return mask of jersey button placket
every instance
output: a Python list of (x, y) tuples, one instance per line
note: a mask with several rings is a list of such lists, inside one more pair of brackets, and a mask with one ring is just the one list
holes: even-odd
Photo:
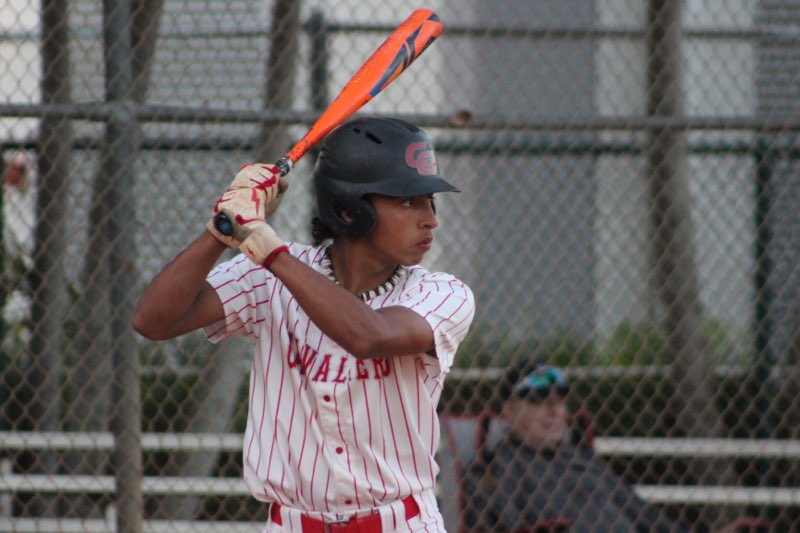
[(348, 459), (348, 445), (340, 434), (341, 419), (346, 413), (340, 412), (338, 408), (341, 398), (337, 398), (333, 384), (318, 392), (317, 401), (320, 416), (319, 421), (324, 427), (326, 435), (325, 443), (332, 454), (331, 460), (333, 493), (337, 494), (336, 499), (340, 505), (351, 506), (355, 503), (352, 476), (349, 472)]

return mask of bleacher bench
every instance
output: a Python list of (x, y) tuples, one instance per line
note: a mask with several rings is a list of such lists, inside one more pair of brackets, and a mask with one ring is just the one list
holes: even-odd
[[(708, 439), (677, 439), (610, 437), (595, 437), (593, 442), (596, 452), (605, 457), (766, 458), (800, 459), (800, 440)], [(800, 506), (800, 488), (715, 486), (636, 485), (636, 492), (646, 500), (659, 504)], [(112, 476), (40, 475), (19, 474), (12, 471), (8, 459), (0, 462), (0, 497), (19, 492), (68, 493), (114, 493), (115, 481)], [(110, 433), (26, 432), (0, 432), (0, 454), (23, 451), (64, 451), (71, 450), (112, 451), (114, 438)], [(142, 492), (146, 495), (205, 495), (246, 496), (250, 493), (241, 478), (145, 476), (142, 481)], [(218, 452), (239, 452), (243, 436), (236, 434), (200, 434), (152, 433), (141, 436), (143, 451)], [(44, 519), (0, 516), (0, 531), (37, 532), (114, 533), (116, 529), (112, 508), (104, 519)], [(234, 533), (260, 531), (264, 523), (252, 522), (169, 520), (149, 520), (144, 523), (145, 531), (155, 533), (179, 531)], [(447, 428), (443, 429), (442, 453), (449, 454), (455, 441), (447, 442)], [(468, 436), (460, 435), (461, 444), (471, 445)]]
[[(13, 473), (9, 459), (2, 459), (0, 463), (0, 497), (18, 493), (113, 494), (116, 482), (113, 476), (75, 475), (64, 474), (54, 475)], [(0, 454), (27, 451), (112, 451), (114, 440), (110, 433), (96, 432), (0, 432)], [(250, 492), (241, 478), (144, 476), (141, 486), (143, 495), (195, 495), (248, 496)], [(105, 518), (80, 519), (76, 518), (34, 518), (9, 516), (8, 511), (0, 518), (0, 532), (33, 533), (46, 532), (59, 533), (113, 533), (117, 532), (113, 506), (109, 506)], [(242, 436), (238, 434), (213, 434), (151, 433), (142, 435), (142, 451), (211, 452), (240, 452), (242, 444)], [(227, 533), (249, 533), (261, 531), (265, 525), (261, 522), (178, 520), (145, 520), (143, 524), (145, 533), (163, 533), (181, 531)]]

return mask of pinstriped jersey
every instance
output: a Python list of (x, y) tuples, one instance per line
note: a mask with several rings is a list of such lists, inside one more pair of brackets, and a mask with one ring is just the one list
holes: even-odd
[[(240, 255), (215, 267), (207, 278), (224, 305), (225, 319), (204, 329), (209, 339), (216, 342), (232, 334), (244, 334), (255, 342), (249, 389), (249, 408), (243, 448), (244, 478), (255, 498), (307, 511), (343, 512), (376, 507), (433, 488), (439, 468), (434, 459), (440, 436), (436, 407), (442, 391), (443, 380), (474, 316), (474, 298), (468, 286), (447, 273), (432, 273), (419, 266), (409, 267), (405, 275), (391, 290), (366, 302), (370, 307), (405, 306), (423, 316), (433, 329), (437, 358), (424, 354), (358, 360), (320, 331), (299, 306), (293, 296), (273, 274)], [(291, 254), (318, 271), (324, 248), (291, 243), (288, 248)]]

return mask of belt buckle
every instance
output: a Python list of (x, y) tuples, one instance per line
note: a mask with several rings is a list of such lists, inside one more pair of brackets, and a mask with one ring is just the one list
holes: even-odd
[(344, 513), (335, 513), (335, 517), (333, 520), (329, 520), (323, 519), (323, 529), (324, 533), (334, 533), (336, 529), (349, 523), (356, 518), (354, 514), (348, 518), (344, 518)]

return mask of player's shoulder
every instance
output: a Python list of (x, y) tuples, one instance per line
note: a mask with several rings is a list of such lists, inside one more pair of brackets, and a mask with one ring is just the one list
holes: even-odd
[(441, 271), (431, 271), (420, 265), (416, 265), (407, 267), (407, 275), (408, 279), (414, 282), (424, 281), (429, 282), (441, 282), (459, 284), (466, 286), (466, 284), (454, 275), (450, 273)]
[(404, 286), (406, 290), (436, 290), (437, 292), (444, 291), (463, 294), (467, 298), (471, 300), (473, 298), (471, 290), (468, 285), (451, 273), (439, 271), (430, 271), (420, 265), (415, 265), (407, 268), (406, 280)]

